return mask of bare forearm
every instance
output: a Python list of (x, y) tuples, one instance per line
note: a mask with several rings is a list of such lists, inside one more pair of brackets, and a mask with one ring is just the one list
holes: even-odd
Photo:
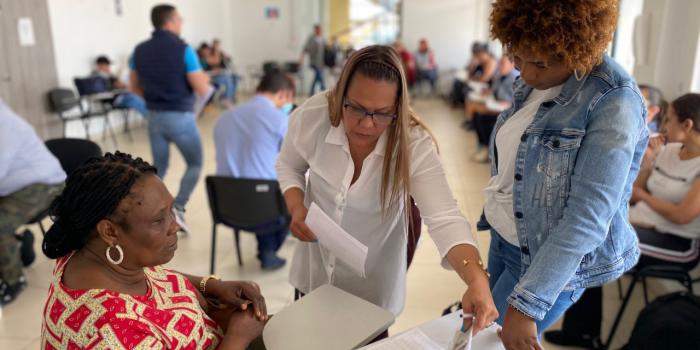
[(688, 224), (691, 220), (686, 220), (686, 215), (683, 207), (674, 203), (663, 200), (655, 197), (650, 194), (646, 193), (639, 200), (646, 202), (649, 207), (663, 217), (668, 220), (674, 223), (679, 224)]
[(304, 207), (304, 193), (299, 187), (293, 187), (284, 192), (284, 196), (286, 204), (290, 214), (295, 212), (299, 207)]
[(482, 267), (484, 265), (480, 265), (481, 259), (479, 252), (473, 245), (467, 244), (460, 244), (450, 249), (447, 255), (447, 259), (450, 264), (467, 285), (480, 282), (488, 282), (488, 279)]

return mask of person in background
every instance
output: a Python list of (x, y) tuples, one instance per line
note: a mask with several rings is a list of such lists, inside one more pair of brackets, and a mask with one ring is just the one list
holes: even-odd
[(483, 91), (485, 100), (480, 101), (468, 100), (465, 109), (465, 113), (468, 119), (473, 121), (478, 140), (478, 148), (472, 159), (477, 162), (488, 162), (488, 147), (491, 135), (499, 114), (503, 111), (511, 107), (513, 100), (513, 85), (519, 74), (512, 61), (507, 55), (503, 55), (499, 61), (497, 71), (495, 76), (492, 80), (492, 89), (487, 89)]
[(405, 46), (402, 41), (396, 41), (393, 46), (399, 55), (402, 61), (404, 71), (407, 79), (408, 87), (411, 88), (415, 82), (416, 78), (416, 64), (415, 59), (413, 55)]
[(475, 43), (472, 49), (473, 56), (467, 67), (468, 75), (468, 79), (471, 81), (483, 83), (491, 85), (492, 79), (497, 72), (498, 62), (494, 56), (490, 51), (487, 43)]
[(543, 349), (538, 337), (579, 299), (586, 288), (598, 286), (618, 278), (637, 263), (639, 249), (636, 235), (627, 218), (628, 203), (648, 140), (643, 99), (633, 78), (605, 53), (616, 29), (619, 0), (594, 1), (564, 0), (549, 2), (514, 0), (495, 0), (490, 18), (491, 36), (504, 44), (504, 51), (511, 56), (521, 76), (515, 82), (513, 106), (499, 116), (490, 144), (491, 178), (485, 190), (484, 216), (478, 227), (492, 231), (488, 266), (492, 291), (500, 316), (498, 323), (502, 325), (501, 338), (506, 349)]
[(130, 79), (130, 89), (144, 97), (148, 111), (148, 129), (154, 164), (162, 178), (166, 176), (169, 160), (169, 146), (173, 142), (184, 158), (187, 165), (186, 170), (181, 180), (179, 190), (175, 199), (175, 208), (182, 227), (186, 232), (185, 219), (185, 208), (190, 196), (196, 185), (202, 169), (202, 144), (193, 109), (195, 98), (193, 92), (200, 96), (205, 96), (209, 88), (209, 77), (204, 73), (194, 50), (179, 37), (182, 27), (182, 19), (178, 11), (172, 5), (156, 5), (151, 12), (151, 19), (154, 29), (150, 39), (139, 44), (130, 59), (131, 72)]
[(313, 28), (313, 32), (307, 40), (304, 46), (303, 51), (300, 57), (300, 66), (303, 66), (304, 56), (308, 53), (310, 67), (313, 71), (314, 75), (310, 89), (309, 96), (313, 96), (317, 85), (320, 87), (320, 91), (326, 90), (323, 70), (324, 64), (324, 58), (325, 40), (322, 35), (322, 30), (320, 25), (316, 24)]
[(229, 56), (222, 51), (220, 41), (219, 39), (214, 39), (210, 48), (210, 53), (207, 58), (207, 62), (205, 70), (210, 73), (213, 83), (225, 87), (222, 103), (230, 107), (236, 100), (237, 78), (231, 71), (231, 60)]
[(16, 114), (0, 99), (0, 306), (6, 305), (14, 301), (28, 284), (21, 268), (31, 262), (26, 259), (34, 260), (33, 246), (34, 238), (30, 231), (24, 231), (21, 236), (16, 236), (16, 230), (46, 209), (54, 198), (60, 193), (66, 175), (59, 162), (47, 148), (31, 126), (26, 121)]
[[(277, 180), (275, 165), (283, 140), (287, 132), (288, 114), (291, 110), (295, 88), (293, 80), (281, 71), (272, 71), (265, 75), (256, 89), (256, 95), (247, 102), (233, 109), (224, 112), (217, 122), (213, 132), (216, 151), (217, 175), (253, 179)], [(285, 220), (282, 218), (270, 223), (267, 228), (257, 233), (258, 255), (262, 268), (266, 270), (275, 270), (284, 266), (285, 260), (277, 256), (277, 252), (282, 245), (288, 233), (288, 226), (279, 224)]]
[(645, 104), (647, 107), (647, 125), (649, 129), (650, 135), (654, 136), (660, 133), (660, 126), (663, 124), (665, 113), (668, 107), (668, 103), (664, 99), (663, 95), (658, 88), (648, 85), (640, 84), (639, 88), (645, 100)]
[(258, 338), (268, 317), (264, 299), (257, 284), (249, 281), (221, 281), (215, 276), (199, 277), (180, 273), (163, 267), (174, 257), (178, 244), (178, 228), (173, 198), (156, 174), (156, 169), (143, 160), (117, 151), (88, 161), (69, 175), (64, 190), (51, 204), (51, 213), (54, 223), (44, 237), (42, 248), (47, 257), (56, 260), (42, 317), (41, 349), (227, 349), (236, 350), (264, 348)]
[[(449, 187), (430, 132), (410, 108), (408, 91), (401, 61), (394, 49), (375, 45), (361, 49), (351, 55), (336, 86), (326, 94), (317, 94), (295, 110), (290, 119), (289, 129), (277, 161), (277, 175), (292, 219), (290, 229), (299, 240), (291, 266), (290, 281), (299, 297), (329, 283), (399, 315), (404, 308), (408, 255), (408, 228), (412, 218), (410, 197), (414, 198), (440, 253), (442, 266), (454, 269), (469, 287), (462, 299), (465, 313), (475, 313), (476, 319), (465, 317), (463, 326), (477, 333), (497, 317), (487, 285), (488, 281), (469, 224), (460, 211)], [(305, 223), (311, 202), (315, 204), (343, 229), (369, 248), (366, 265), (366, 277), (361, 276), (317, 242), (315, 234)]]
[(121, 90), (126, 90), (127, 86), (111, 72), (111, 61), (107, 56), (101, 55), (96, 58), (95, 63), (95, 70), (91, 73), (91, 77), (99, 77), (107, 80), (110, 88), (119, 92), (113, 102), (113, 106), (119, 108), (134, 109), (143, 116), (147, 116), (147, 111), (145, 102), (143, 98), (129, 91), (118, 91)]
[[(672, 102), (665, 119), (663, 136), (650, 142), (642, 167), (634, 185), (629, 214), (629, 220), (638, 235), (641, 256), (637, 265), (637, 269), (652, 265), (682, 267), (689, 271), (700, 263), (700, 178), (700, 94), (686, 94)], [(600, 339), (602, 319), (602, 287), (588, 288), (579, 301), (565, 314), (562, 329), (545, 332), (544, 336), (546, 340), (554, 344), (565, 346), (575, 346), (590, 349), (604, 349)]]
[(419, 46), (414, 56), (415, 58), (417, 70), (416, 82), (420, 84), (422, 81), (426, 81), (430, 84), (431, 94), (435, 94), (436, 90), (436, 85), (438, 77), (438, 69), (434, 54), (428, 43), (427, 39), (424, 38), (419, 40)]

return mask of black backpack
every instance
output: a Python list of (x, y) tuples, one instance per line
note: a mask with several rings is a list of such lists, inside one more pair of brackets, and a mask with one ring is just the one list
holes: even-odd
[(676, 349), (700, 349), (700, 297), (686, 292), (678, 292), (659, 297), (641, 311), (637, 319), (628, 343), (621, 349), (626, 350)]

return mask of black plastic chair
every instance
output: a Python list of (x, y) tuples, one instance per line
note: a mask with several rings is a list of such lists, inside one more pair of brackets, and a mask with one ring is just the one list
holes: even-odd
[(55, 88), (48, 92), (49, 103), (51, 110), (57, 113), (63, 124), (63, 137), (66, 137), (66, 128), (67, 122), (75, 120), (81, 120), (88, 140), (90, 138), (89, 131), (90, 118), (101, 117), (105, 119), (105, 127), (103, 133), (103, 139), (105, 136), (105, 132), (109, 132), (115, 145), (117, 144), (116, 138), (111, 127), (108, 115), (109, 110), (104, 108), (95, 109), (83, 107), (82, 99), (73, 92), (73, 90), (62, 88)]
[(686, 287), (689, 293), (693, 294), (693, 283), (700, 281), (700, 278), (692, 279), (689, 272), (698, 266), (696, 262), (695, 266), (680, 265), (652, 265), (646, 266), (640, 269), (634, 268), (627, 273), (632, 279), (631, 283), (623, 300), (605, 344), (609, 347), (611, 344), (620, 322), (636, 285), (640, 281), (642, 282), (644, 295), (645, 305), (649, 304), (648, 292), (647, 289), (646, 278), (657, 278), (669, 280), (674, 280)]
[[(277, 181), (237, 178), (218, 176), (207, 176), (206, 182), (209, 204), (213, 220), (210, 273), (214, 274), (215, 264), (217, 229), (218, 224), (223, 224), (233, 229), (234, 233), (235, 245), (239, 266), (243, 265), (240, 249), (240, 231), (242, 230), (253, 233), (262, 229), (272, 232), (288, 226), (290, 219), (284, 200)], [(278, 226), (269, 227), (274, 222), (278, 222)]]
[[(59, 161), (63, 170), (67, 174), (71, 173), (90, 158), (102, 156), (102, 150), (97, 144), (89, 140), (69, 138), (61, 138), (46, 141), (46, 146), (49, 150)], [(26, 224), (38, 224), (43, 235), (46, 232), (41, 222), (48, 214), (48, 208), (46, 208)]]

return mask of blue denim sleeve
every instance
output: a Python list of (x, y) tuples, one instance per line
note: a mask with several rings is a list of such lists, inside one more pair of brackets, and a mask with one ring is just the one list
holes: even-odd
[(638, 169), (639, 164), (633, 164), (635, 151), (639, 142), (648, 137), (644, 124), (644, 112), (642, 99), (632, 87), (624, 86), (612, 89), (594, 101), (585, 133), (570, 180), (570, 189), (562, 219), (545, 240), (534, 257), (528, 269), (508, 298), (509, 304), (537, 320), (543, 319), (576, 271), (585, 254), (595, 250), (606, 238), (611, 220), (622, 202), (629, 199), (625, 188), (634, 174), (630, 169)]
[(202, 70), (202, 66), (200, 64), (199, 59), (195, 51), (192, 47), (188, 45), (185, 49), (184, 59), (187, 73), (191, 73), (197, 71)]

